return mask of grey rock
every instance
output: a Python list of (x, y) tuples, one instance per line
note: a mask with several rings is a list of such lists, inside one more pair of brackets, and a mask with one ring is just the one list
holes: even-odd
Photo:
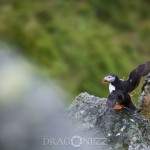
[(72, 120), (72, 122), (78, 122), (83, 128), (88, 130), (89, 129), (94, 128), (95, 124), (96, 124), (97, 118), (103, 114), (105, 110), (104, 107), (106, 104), (106, 98), (101, 98), (101, 99), (92, 95), (89, 95), (89, 94), (85, 92), (86, 93), (82, 93), (78, 96), (76, 98), (69, 107), (66, 114), (68, 115), (66, 116)]
[(67, 116), (73, 123), (73, 124), (81, 127), (83, 132), (88, 133), (87, 131), (89, 131), (93, 132), (93, 136), (96, 137), (102, 137), (106, 138), (105, 143), (108, 147), (106, 149), (116, 150), (132, 150), (134, 149), (139, 150), (143, 150), (150, 149), (150, 124), (149, 120), (137, 113), (130, 110), (131, 109), (123, 108), (122, 110), (118, 110), (110, 109), (109, 110), (105, 109), (106, 102), (107, 98), (100, 98), (90, 95), (87, 93), (81, 93), (80, 95), (76, 97), (76, 98), (67, 110)]
[(138, 102), (137, 107), (140, 113), (144, 115), (145, 116), (150, 119), (150, 72), (145, 79), (143, 86), (141, 90), (141, 93), (138, 99)]

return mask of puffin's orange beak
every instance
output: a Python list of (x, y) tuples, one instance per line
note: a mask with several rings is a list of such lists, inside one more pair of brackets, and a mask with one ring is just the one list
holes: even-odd
[(104, 79), (102, 79), (102, 84), (106, 83), (106, 80)]
[(114, 110), (115, 109), (119, 110), (123, 108), (121, 105), (118, 104), (114, 106)]

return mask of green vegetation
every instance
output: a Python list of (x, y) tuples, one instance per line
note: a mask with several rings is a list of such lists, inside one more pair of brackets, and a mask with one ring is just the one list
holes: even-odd
[(150, 55), (149, 53), (150, 45), (150, 2), (147, 0), (126, 1), (116, 0), (111, 1), (109, 0), (73, 0), (21, 0), (23, 1), (15, 0), (0, 0), (0, 38), (2, 41), (6, 41), (15, 45), (21, 49), (19, 50), (39, 66), (42, 71), (60, 81), (63, 86), (74, 96), (83, 91), (86, 91), (92, 94), (102, 97), (106, 97), (108, 94), (108, 86), (101, 86), (101, 80), (104, 75), (110, 72), (118, 74), (122, 78), (127, 78), (130, 71), (139, 64), (148, 60)]

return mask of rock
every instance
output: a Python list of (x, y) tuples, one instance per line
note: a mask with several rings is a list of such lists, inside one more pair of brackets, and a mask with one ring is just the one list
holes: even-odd
[(103, 114), (105, 110), (104, 107), (106, 104), (106, 98), (101, 98), (101, 99), (92, 95), (89, 95), (89, 94), (85, 92), (86, 93), (82, 93), (78, 96), (76, 98), (69, 107), (66, 114), (67, 114), (67, 117), (73, 121), (71, 122), (78, 122), (83, 128), (88, 130), (89, 129), (94, 128), (95, 124), (96, 124), (97, 118)]
[(110, 148), (108, 149), (117, 150), (136, 150), (134, 149), (141, 150), (150, 149), (150, 124), (149, 120), (142, 116), (137, 113), (129, 110), (131, 109), (124, 108), (121, 110), (116, 110), (112, 109), (106, 110), (105, 107), (107, 98), (100, 98), (90, 95), (87, 93), (81, 93), (73, 102), (69, 107), (67, 110), (67, 116), (71, 121), (75, 125), (76, 124), (81, 127), (83, 132), (87, 133), (87, 131), (89, 131), (93, 132), (93, 136), (96, 137), (102, 137), (106, 139), (105, 144)]
[(150, 72), (149, 75), (146, 77), (142, 88), (141, 93), (138, 100), (137, 108), (139, 109), (140, 113), (144, 115), (145, 116), (150, 119)]

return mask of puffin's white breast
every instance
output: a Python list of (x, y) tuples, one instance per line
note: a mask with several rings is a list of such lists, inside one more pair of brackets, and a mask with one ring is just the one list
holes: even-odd
[(109, 86), (109, 90), (110, 94), (114, 89), (115, 91), (115, 88), (110, 82)]
[[(110, 82), (109, 86), (109, 90), (110, 94), (114, 89), (115, 91), (115, 86), (113, 86)], [(121, 79), (119, 79), (123, 81), (125, 80)]]

